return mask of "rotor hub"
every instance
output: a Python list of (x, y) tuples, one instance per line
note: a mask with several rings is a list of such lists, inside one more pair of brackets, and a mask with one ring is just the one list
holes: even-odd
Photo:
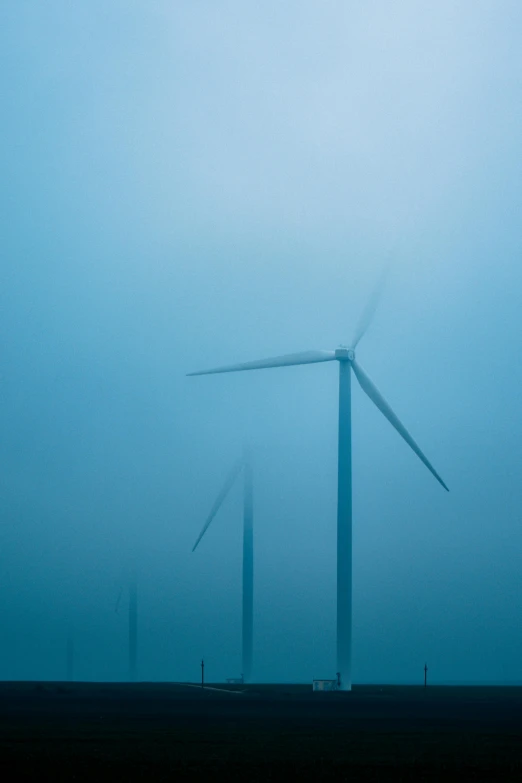
[(335, 350), (335, 358), (340, 361), (348, 361), (352, 362), (355, 358), (355, 353), (352, 349), (344, 348), (346, 347), (341, 347)]

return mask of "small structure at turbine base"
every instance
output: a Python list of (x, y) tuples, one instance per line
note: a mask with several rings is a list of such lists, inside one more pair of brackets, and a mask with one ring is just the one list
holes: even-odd
[(314, 679), (312, 684), (314, 692), (324, 692), (339, 691), (339, 684), (338, 679)]

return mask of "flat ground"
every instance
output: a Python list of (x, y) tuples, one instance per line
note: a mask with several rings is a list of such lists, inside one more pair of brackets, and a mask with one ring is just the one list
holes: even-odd
[(0, 770), (11, 770), (11, 779), (100, 780), (196, 780), (205, 775), (235, 781), (295, 779), (316, 780), (400, 780), (404, 781), (489, 780), (522, 780), (522, 688), (427, 687), (358, 686), (351, 693), (313, 694), (310, 686), (229, 686), (216, 685), (214, 690), (179, 684), (0, 683)]

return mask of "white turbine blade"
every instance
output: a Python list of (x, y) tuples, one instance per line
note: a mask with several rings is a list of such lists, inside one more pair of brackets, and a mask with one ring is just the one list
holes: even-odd
[(192, 550), (194, 552), (205, 533), (226, 497), (232, 486), (243, 465), (243, 461), (241, 458), (234, 466), (227, 478), (213, 506), (202, 530)]
[(403, 425), (367, 374), (357, 362), (353, 359), (352, 364), (353, 370), (360, 385), (363, 390), (417, 455), (438, 481), (448, 492), (449, 490), (447, 486)]
[(187, 375), (192, 376), (240, 371), (279, 367), (309, 364), (319, 362), (331, 361), (336, 358), (334, 351), (309, 351), (298, 353), (285, 355), (243, 363), (224, 366), (204, 371), (190, 373)]
[(389, 270), (389, 264), (384, 269), (362, 313), (354, 335), (351, 347), (354, 350), (368, 329), (372, 322), (388, 276)]

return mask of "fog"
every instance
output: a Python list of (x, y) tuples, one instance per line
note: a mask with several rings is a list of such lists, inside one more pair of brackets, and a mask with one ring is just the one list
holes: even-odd
[(522, 8), (517, 0), (285, 3), (110, 1), (32, 3), (23, 1), (1, 4), (2, 183), (1, 377), (0, 679), (65, 679), (68, 628), (74, 629), (74, 677), (86, 680), (127, 679), (129, 575), (136, 564), (138, 589), (138, 678), (146, 680), (197, 680), (204, 657), (207, 679), (216, 681), (241, 674), (242, 485), (236, 484), (195, 553), (190, 552), (216, 495), (247, 440), (253, 449), (255, 554), (254, 679), (261, 681), (302, 681), (335, 676), (336, 505), (338, 371), (335, 363), (188, 379), (191, 371), (273, 355), (349, 344), (361, 313), (386, 264), (391, 268), (374, 321), (358, 348), (358, 358), (451, 489), (448, 495), (358, 387), (353, 383), (354, 682), (422, 682), (427, 661), (431, 682), (522, 683), (521, 390)]

